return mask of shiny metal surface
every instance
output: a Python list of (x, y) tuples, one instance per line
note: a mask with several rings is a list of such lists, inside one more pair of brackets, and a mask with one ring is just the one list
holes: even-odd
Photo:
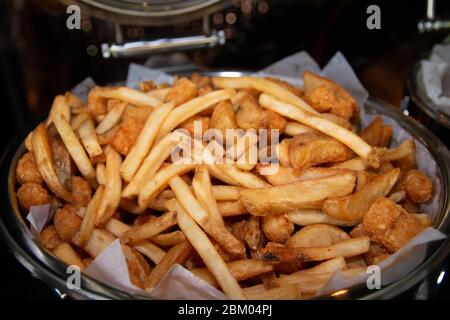
[(101, 50), (104, 58), (123, 58), (139, 56), (170, 51), (178, 51), (202, 48), (212, 48), (225, 43), (225, 36), (224, 31), (214, 31), (209, 35), (202, 35), (173, 38), (165, 38), (149, 41), (142, 41), (128, 42), (124, 44), (102, 44)]
[[(28, 132), (26, 132), (11, 145), (9, 150), (2, 159), (1, 170), (0, 190), (3, 204), (0, 222), (0, 231), (10, 249), (18, 260), (32, 273), (50, 285), (76, 299), (148, 299), (148, 298), (118, 290), (83, 275), (81, 289), (77, 290), (68, 290), (65, 285), (66, 278), (65, 265), (57, 259), (37, 242), (31, 238), (25, 222), (19, 209), (15, 192), (15, 181), (14, 173), (17, 162), (25, 150), (22, 142)], [(450, 181), (450, 154), (447, 148), (426, 128), (412, 118), (404, 116), (400, 110), (384, 102), (374, 98), (370, 98), (366, 106), (370, 113), (384, 114), (397, 120), (401, 126), (410, 132), (414, 138), (424, 144), (434, 157), (438, 166), (437, 177), (442, 183), (440, 211), (433, 223), (434, 227), (445, 233), (450, 235), (450, 203), (449, 199)], [(416, 269), (400, 280), (379, 290), (370, 291), (364, 286), (358, 286), (350, 288), (343, 295), (322, 297), (328, 299), (340, 299), (344, 298), (359, 299), (387, 299), (392, 298), (402, 293), (418, 283), (438, 267), (442, 261), (450, 253), (450, 239), (429, 246), (426, 260)], [(241, 76), (241, 72), (231, 71), (227, 72), (210, 72), (205, 74), (213, 76)]]

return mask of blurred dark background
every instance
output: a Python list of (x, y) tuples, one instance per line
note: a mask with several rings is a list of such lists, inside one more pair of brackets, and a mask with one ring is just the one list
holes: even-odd
[[(435, 43), (442, 42), (448, 33), (440, 32), (420, 34), (417, 30), (417, 22), (425, 17), (426, 0), (415, 1), (315, 0), (252, 0), (234, 0), (227, 8), (211, 15), (211, 27), (226, 30), (227, 45), (209, 49), (185, 52), (176, 56), (178, 61), (194, 65), (201, 69), (244, 69), (257, 70), (279, 59), (304, 49), (323, 66), (338, 49), (345, 55), (370, 93), (399, 107), (404, 95), (404, 77), (412, 63), (427, 53)], [(2, 0), (0, 4), (0, 98), (1, 108), (0, 125), (1, 129), (0, 146), (2, 150), (19, 133), (24, 131), (31, 122), (43, 116), (50, 106), (55, 95), (67, 91), (89, 75), (100, 85), (125, 79), (128, 63), (133, 62), (151, 64), (153, 60), (146, 57), (134, 59), (103, 59), (99, 48), (102, 42), (113, 42), (116, 36), (113, 23), (82, 14), (82, 30), (67, 30), (66, 25), (66, 5), (51, 0)], [(34, 279), (1, 246), (0, 258), (5, 290), (0, 290), (0, 298), (48, 298), (55, 297), (45, 285)], [(197, 33), (202, 29), (202, 19), (163, 27), (123, 27), (124, 37), (129, 40), (152, 39), (163, 36), (176, 36)], [(381, 9), (381, 30), (368, 30), (366, 26), (367, 6), (377, 4)], [(437, 1), (436, 14), (450, 14), (450, 1)], [(450, 294), (447, 276), (437, 294), (438, 298), (448, 298)], [(400, 298), (409, 298), (408, 293)]]

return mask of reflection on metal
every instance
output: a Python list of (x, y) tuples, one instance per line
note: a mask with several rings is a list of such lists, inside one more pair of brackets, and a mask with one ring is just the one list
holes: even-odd
[(426, 19), (424, 20), (419, 21), (417, 27), (419, 32), (422, 33), (428, 32), (445, 30), (450, 29), (450, 20), (446, 20), (436, 19), (435, 8), (435, 1), (433, 0), (427, 0), (426, 17)]

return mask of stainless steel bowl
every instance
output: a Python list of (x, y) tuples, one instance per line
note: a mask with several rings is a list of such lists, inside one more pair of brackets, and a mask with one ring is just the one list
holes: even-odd
[[(25, 150), (23, 142), (30, 129), (15, 140), (3, 156), (0, 172), (1, 178), (0, 183), (2, 202), (2, 207), (0, 223), (0, 232), (12, 253), (31, 273), (53, 287), (75, 299), (149, 299), (145, 297), (119, 290), (84, 275), (82, 277), (81, 289), (75, 290), (69, 290), (66, 285), (67, 274), (65, 265), (56, 258), (37, 241), (32, 239), (23, 215), (19, 209), (16, 194), (15, 169), (18, 161)], [(436, 160), (438, 170), (436, 178), (442, 181), (440, 210), (433, 222), (434, 227), (446, 234), (450, 234), (450, 203), (449, 199), (450, 181), (450, 153), (443, 143), (426, 128), (415, 120), (402, 114), (400, 110), (378, 99), (370, 98), (366, 105), (368, 112), (376, 114), (382, 114), (393, 118), (416, 139), (426, 147)], [(344, 298), (357, 299), (388, 299), (397, 296), (417, 284), (438, 267), (450, 252), (450, 238), (444, 241), (433, 243), (428, 247), (426, 259), (414, 270), (402, 279), (379, 290), (368, 290), (365, 285), (352, 287), (344, 294), (337, 296), (325, 296), (326, 299), (340, 299)], [(240, 72), (214, 72), (207, 75), (222, 76), (241, 76)]]

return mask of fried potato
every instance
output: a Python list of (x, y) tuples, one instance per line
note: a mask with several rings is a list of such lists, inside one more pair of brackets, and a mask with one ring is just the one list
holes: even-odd
[(331, 167), (335, 168), (348, 169), (356, 171), (361, 171), (365, 170), (369, 168), (369, 165), (362, 159), (358, 157), (354, 158), (337, 164), (335, 164)]
[(377, 116), (370, 124), (359, 132), (358, 135), (371, 146), (380, 146), (381, 138), (383, 130), (382, 127), (382, 121), (381, 117)]
[(222, 217), (229, 217), (242, 215), (248, 213), (246, 208), (243, 206), (237, 201), (218, 201), (217, 204), (218, 209)]
[(291, 235), (294, 231), (294, 224), (288, 220), (282, 215), (275, 215), (271, 216), (266, 216), (262, 217), (262, 230), (267, 239), (271, 241), (276, 242), (283, 243), (291, 237)]
[(106, 168), (104, 163), (98, 163), (96, 167), (96, 175), (98, 184), (103, 185), (105, 185), (106, 181)]
[(286, 135), (290, 136), (294, 136), (302, 133), (311, 132), (317, 132), (316, 130), (309, 127), (305, 125), (295, 122), (287, 122), (284, 132)]
[(72, 195), (65, 188), (60, 182), (56, 173), (52, 158), (52, 153), (50, 147), (46, 128), (44, 124), (42, 123), (35, 129), (32, 138), (33, 152), (36, 163), (40, 173), (49, 189), (57, 196), (63, 199), (68, 202), (72, 202), (73, 200)]
[(236, 254), (242, 254), (245, 250), (244, 246), (233, 236), (217, 218), (213, 218), (199, 203), (192, 193), (189, 187), (179, 176), (176, 176), (169, 181), (170, 186), (174, 192), (178, 201), (172, 206), (168, 205), (169, 210), (173, 210), (177, 209), (178, 202), (182, 206), (191, 217), (213, 238), (225, 249), (231, 253)]
[(53, 249), (53, 254), (64, 262), (69, 265), (74, 265), (80, 268), (80, 270), (84, 270), (85, 266), (83, 262), (79, 256), (73, 248), (67, 242), (63, 242), (59, 244)]
[(250, 190), (250, 189), (240, 190), (239, 198), (239, 202), (246, 207), (251, 214), (258, 215), (266, 215), (283, 213), (297, 209), (307, 209), (316, 208), (321, 205), (321, 202), (327, 198), (347, 195), (352, 192), (355, 186), (356, 180), (354, 175), (350, 173), (344, 173), (344, 174), (304, 181), (295, 182), (289, 184)]
[[(180, 124), (179, 128), (188, 130), (188, 131), (193, 138), (195, 134), (200, 134), (202, 138), (203, 136), (207, 130), (211, 127), (210, 122), (211, 122), (211, 118), (206, 116), (194, 115), (194, 116), (188, 119), (182, 123)], [(198, 126), (200, 125), (201, 130), (197, 132), (195, 132), (195, 128), (196, 124)]]
[(347, 160), (353, 156), (353, 152), (347, 147), (341, 143), (333, 139), (318, 133), (303, 133), (292, 138), (289, 144), (289, 157), (291, 165), (296, 169), (303, 169), (326, 163), (338, 162)]
[(60, 239), (67, 242), (70, 242), (78, 231), (79, 232), (82, 221), (76, 212), (77, 208), (73, 205), (67, 204), (61, 208), (57, 209), (54, 217), (54, 221), (55, 229)]
[(393, 131), (393, 130), (392, 126), (388, 125), (384, 126), (382, 126), (382, 131), (379, 144), (378, 143), (378, 147), (388, 147), (390, 143)]
[(126, 102), (122, 102), (118, 101), (118, 103), (115, 103), (113, 107), (108, 112), (106, 115), (98, 125), (95, 130), (96, 130), (97, 134), (103, 134), (105, 133), (111, 129), (117, 124), (118, 124), (128, 104)]
[(151, 113), (147, 119), (135, 143), (131, 148), (121, 166), (120, 171), (121, 175), (124, 180), (130, 182), (144, 159), (148, 153), (155, 139), (161, 125), (171, 111), (174, 107), (174, 103), (168, 103), (160, 106)]
[(322, 247), (301, 247), (267, 246), (261, 250), (261, 256), (263, 260), (271, 263), (286, 262), (295, 260), (300, 262), (317, 261), (321, 261), (330, 259), (341, 256), (345, 258), (352, 257), (362, 254), (368, 251), (370, 247), (370, 241), (368, 237), (362, 237), (360, 238), (355, 238), (342, 241), (330, 246)]
[[(225, 175), (231, 179), (235, 181), (242, 187), (251, 189), (262, 188), (270, 185), (252, 173), (240, 170), (233, 165), (223, 163), (225, 164), (215, 164), (215, 167), (219, 170)], [(208, 165), (208, 169), (210, 168)]]
[(41, 232), (40, 237), (40, 239), (44, 247), (50, 250), (52, 250), (56, 248), (62, 241), (59, 237), (57, 233), (54, 225), (48, 225), (48, 226), (44, 228)]
[(136, 243), (140, 241), (149, 239), (165, 230), (169, 228), (177, 223), (176, 212), (170, 211), (165, 213), (159, 217), (152, 219), (145, 223), (141, 225), (132, 227), (121, 236), (121, 240), (125, 243)]
[(70, 108), (72, 113), (79, 113), (80, 110), (85, 108), (84, 102), (78, 97), (74, 94), (70, 92), (66, 92), (64, 96), (65, 100), (65, 102)]
[(326, 214), (319, 210), (297, 210), (286, 213), (285, 216), (288, 220), (298, 225), (303, 226), (307, 226), (317, 224), (326, 224), (340, 226), (353, 226), (359, 223), (359, 221), (349, 221), (339, 220), (332, 218)]
[(375, 178), (369, 183), (353, 194), (339, 198), (328, 199), (324, 201), (321, 209), (331, 217), (336, 219), (350, 221), (357, 221), (362, 219), (370, 207), (375, 201), (378, 198), (388, 195), (398, 179), (401, 170), (397, 168)]
[(359, 112), (359, 108), (353, 97), (344, 89), (332, 80), (322, 77), (307, 71), (304, 74), (304, 97), (318, 112), (326, 112), (330, 111), (334, 114), (341, 116), (349, 120), (354, 114)]
[(350, 236), (344, 231), (342, 229), (335, 226), (324, 224), (317, 224), (313, 225), (307, 226), (301, 229), (289, 238), (285, 243), (286, 246), (291, 247), (324, 247), (333, 245), (342, 241), (350, 239)]
[(393, 163), (395, 167), (399, 167), (402, 171), (406, 171), (414, 169), (418, 168), (417, 167), (415, 153), (413, 152), (406, 156), (393, 162)]
[(172, 246), (182, 242), (186, 240), (184, 234), (180, 231), (179, 230), (168, 233), (159, 234), (151, 238), (151, 241), (158, 245), (163, 246)]
[(227, 136), (226, 131), (228, 129), (237, 129), (236, 119), (236, 115), (233, 108), (232, 104), (228, 101), (220, 101), (214, 108), (214, 110), (211, 116), (210, 127), (217, 129), (221, 131), (224, 138)]
[(60, 117), (64, 117), (69, 123), (71, 119), (71, 112), (70, 107), (66, 104), (64, 95), (57, 95), (54, 100), (48, 116), (47, 118), (46, 125), (49, 126), (54, 120), (56, 116)]
[(286, 138), (288, 139), (284, 139), (277, 145), (276, 150), (277, 155), (279, 162), (282, 166), (286, 168), (290, 168), (292, 167), (289, 155), (289, 148), (292, 138)]
[(97, 137), (95, 130), (93, 121), (89, 118), (79, 126), (78, 132), (81, 142), (83, 145), (90, 158), (94, 162), (104, 162), (105, 158), (104, 154)]
[(431, 198), (433, 194), (433, 186), (431, 181), (428, 177), (418, 170), (414, 169), (408, 171), (403, 178), (403, 183), (405, 191), (407, 195), (413, 202), (418, 203), (424, 203), (428, 202)]
[(106, 157), (105, 182), (105, 189), (100, 203), (97, 210), (96, 221), (96, 225), (104, 225), (112, 216), (114, 214), (120, 203), (121, 192), (122, 186), (122, 182), (119, 170), (122, 163), (122, 160), (119, 154), (112, 148), (108, 147), (105, 151)]
[[(110, 233), (103, 229), (95, 228), (92, 232), (91, 236), (83, 248), (89, 255), (95, 258), (113, 242), (116, 238)], [(71, 240), (75, 245), (80, 246), (77, 235)]]
[(81, 247), (84, 247), (89, 239), (95, 227), (95, 223), (97, 218), (97, 211), (102, 199), (104, 191), (104, 186), (100, 185), (97, 189), (93, 197), (88, 204), (86, 209), (85, 214), (82, 220), (78, 236), (78, 242)]
[(405, 140), (396, 148), (392, 149), (388, 149), (382, 156), (382, 161), (392, 161), (401, 159), (407, 156), (415, 151), (415, 144), (413, 140)]
[(173, 102), (176, 107), (196, 97), (197, 95), (197, 86), (193, 82), (188, 79), (183, 77), (184, 78), (177, 79), (170, 90), (167, 94), (166, 99), (167, 102)]
[(17, 164), (16, 171), (16, 179), (20, 184), (31, 183), (41, 184), (43, 181), (42, 177), (40, 174), (35, 161), (33, 153), (27, 151), (20, 159)]
[(88, 99), (88, 107), (90, 107), (90, 103), (93, 100), (101, 101), (101, 99), (116, 99), (127, 102), (130, 104), (141, 107), (150, 107), (154, 108), (161, 104), (159, 100), (152, 97), (140, 91), (126, 87), (96, 87), (90, 91)]
[(365, 233), (369, 236), (371, 240), (383, 246), (391, 253), (392, 253), (398, 250), (416, 235), (426, 228), (415, 216), (407, 213), (403, 208), (392, 201), (385, 198), (378, 198), (371, 206), (364, 218), (363, 223)]
[(186, 237), (195, 249), (202, 259), (209, 271), (212, 273), (222, 289), (231, 299), (246, 299), (238, 283), (219, 254), (215, 249), (208, 237), (183, 208), (178, 203), (177, 218), (180, 229), (184, 232)]
[(309, 126), (337, 140), (347, 146), (353, 151), (369, 163), (372, 167), (376, 168), (379, 166), (381, 156), (384, 150), (374, 149), (358, 136), (352, 132), (330, 121), (305, 112), (293, 105), (284, 103), (266, 94), (261, 94), (259, 101), (260, 105), (271, 110), (279, 113), (284, 116)]
[(294, 300), (301, 299), (301, 289), (297, 284), (293, 284), (285, 286), (274, 288), (269, 289), (265, 289), (264, 286), (260, 284), (252, 287), (248, 287), (243, 289), (246, 297), (251, 300)]
[(44, 188), (41, 184), (31, 183), (24, 183), (17, 191), (17, 195), (20, 206), (26, 210), (29, 210), (33, 206), (37, 206), (47, 204), (51, 202), (51, 198), (46, 188)]
[(223, 77), (214, 77), (212, 79), (213, 83), (216, 88), (248, 89), (254, 89), (265, 93), (273, 96), (282, 101), (285, 101), (290, 104), (294, 105), (299, 108), (313, 114), (318, 114), (318, 112), (304, 101), (304, 100), (291, 92), (283, 86), (267, 79), (254, 77), (241, 77), (237, 78), (229, 77), (231, 78)]

